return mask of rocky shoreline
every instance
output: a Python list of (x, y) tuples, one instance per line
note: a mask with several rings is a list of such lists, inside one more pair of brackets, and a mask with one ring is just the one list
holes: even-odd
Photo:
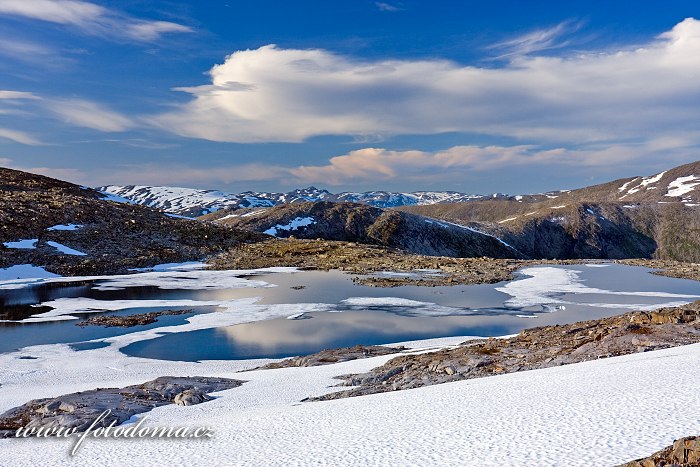
[(615, 260), (616, 263), (634, 266), (640, 266), (657, 269), (654, 274), (670, 277), (700, 281), (700, 264), (696, 263), (690, 263), (667, 260), (645, 259), (629, 259), (625, 260)]
[(408, 389), (437, 384), (521, 371), (551, 367), (640, 352), (644, 352), (700, 342), (700, 301), (682, 307), (662, 309), (650, 312), (633, 312), (613, 317), (562, 325), (526, 329), (515, 337), (469, 341), (456, 347), (428, 353), (401, 355), (366, 373), (340, 376), (343, 383), (339, 386), (353, 386), (351, 389), (309, 399), (319, 401)]
[(408, 349), (404, 347), (368, 346), (357, 345), (353, 347), (332, 349), (327, 349), (317, 353), (305, 356), (291, 358), (261, 366), (248, 371), (263, 369), (275, 369), (293, 367), (308, 367), (325, 365), (344, 362), (364, 358), (368, 358), (398, 353)]
[[(417, 255), (385, 247), (340, 241), (288, 239), (272, 239), (255, 243), (242, 244), (212, 258), (208, 262), (213, 269), (251, 269), (282, 266), (290, 266), (302, 269), (327, 270), (340, 270), (354, 275), (353, 281), (358, 284), (379, 287), (394, 287), (408, 285), (431, 286), (481, 284), (512, 280), (517, 270), (531, 265), (599, 263), (604, 260), (587, 260), (583, 259), (567, 260), (542, 259), (538, 260), (498, 259), (485, 257), (473, 258), (461, 258)], [(659, 269), (656, 274), (679, 278), (700, 280), (700, 264), (665, 260), (643, 259), (609, 260), (615, 263)], [(405, 276), (382, 276), (377, 274), (386, 271), (406, 273)]]
[[(273, 239), (256, 243), (242, 244), (209, 260), (212, 269), (251, 269), (282, 266), (291, 266), (303, 269), (326, 270), (340, 270), (358, 276), (354, 279), (355, 283), (379, 287), (392, 287), (406, 285), (437, 286), (446, 285), (494, 283), (512, 279), (515, 272), (522, 267), (544, 262), (509, 259), (497, 259), (485, 257), (471, 258), (461, 258), (417, 255), (386, 247), (339, 241), (315, 240), (291, 239)], [(407, 273), (407, 277), (375, 277), (371, 275), (382, 271), (401, 272)], [(545, 262), (560, 264), (580, 263), (582, 261), (561, 261), (553, 260)], [(415, 275), (416, 271), (431, 271), (431, 275)]]
[(99, 422), (98, 426), (119, 425), (133, 416), (167, 404), (194, 405), (211, 400), (209, 393), (230, 389), (240, 386), (245, 381), (223, 378), (201, 377), (180, 377), (164, 376), (142, 384), (118, 388), (102, 388), (69, 394), (53, 398), (32, 400), (21, 406), (11, 409), (0, 416), (0, 438), (14, 437), (19, 428), (49, 429), (56, 428), (76, 429), (76, 432), (84, 432), (105, 410), (111, 410), (110, 414)]

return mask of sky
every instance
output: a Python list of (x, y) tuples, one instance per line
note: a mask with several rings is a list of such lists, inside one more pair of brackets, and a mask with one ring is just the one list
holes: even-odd
[(453, 190), (471, 193), (529, 193), (585, 186), (636, 175), (647, 175), (700, 158), (700, 3), (696, 1), (440, 1), (297, 0), (217, 1), (141, 0), (103, 1), (71, 0), (0, 0), (0, 166), (30, 171), (86, 185), (125, 184), (170, 185), (233, 191), (283, 191), (311, 185), (333, 191), (395, 190)]

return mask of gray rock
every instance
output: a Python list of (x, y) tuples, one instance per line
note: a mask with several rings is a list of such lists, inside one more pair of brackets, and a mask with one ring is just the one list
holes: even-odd
[(195, 389), (190, 389), (182, 392), (176, 395), (173, 400), (176, 405), (185, 406), (196, 405), (213, 399), (202, 391)]

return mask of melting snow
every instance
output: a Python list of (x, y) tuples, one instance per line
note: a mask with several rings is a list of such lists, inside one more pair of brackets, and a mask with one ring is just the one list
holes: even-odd
[(290, 231), (296, 230), (299, 228), (317, 223), (313, 217), (297, 217), (285, 225), (279, 225), (279, 224), (264, 231), (264, 233), (269, 235), (276, 236), (279, 230)]
[(625, 191), (630, 184), (639, 179), (639, 177), (637, 177), (625, 183), (617, 190), (621, 192), (624, 191)]
[(47, 228), (48, 231), (74, 231), (79, 229), (83, 227), (83, 225), (73, 224), (59, 224), (61, 225), (57, 225)]
[[(657, 297), (677, 299), (673, 304), (653, 305), (653, 309), (665, 306), (676, 306), (700, 298), (700, 295), (692, 295), (661, 292), (625, 292), (605, 290), (586, 286), (579, 277), (579, 273), (574, 270), (549, 267), (531, 267), (519, 271), (525, 275), (530, 277), (510, 282), (495, 289), (513, 297), (505, 302), (506, 306), (519, 307), (524, 307), (540, 305), (544, 303), (570, 303), (558, 298), (563, 294), (595, 294), (629, 296)], [(637, 304), (626, 304), (621, 307), (633, 309), (642, 309), (649, 308), (649, 305)], [(606, 307), (615, 307), (615, 304), (605, 304)]]
[[(700, 344), (685, 346), (581, 363), (346, 399), (299, 404), (300, 399), (338, 391), (336, 375), (364, 373), (397, 356), (389, 355), (315, 367), (299, 367), (236, 373), (269, 362), (263, 360), (182, 362), (129, 357), (117, 350), (128, 338), (110, 340), (115, 346), (78, 352), (63, 344), (36, 346), (0, 355), (0, 365), (4, 370), (0, 396), (0, 412), (34, 399), (103, 387), (117, 387), (140, 383), (165, 374), (215, 376), (247, 380), (241, 387), (218, 393), (216, 399), (194, 407), (162, 406), (136, 418), (148, 426), (205, 426), (213, 428), (216, 436), (206, 441), (174, 443), (172, 439), (102, 441), (87, 439), (76, 459), (67, 456), (75, 441), (55, 438), (36, 440), (0, 439), (0, 456), (7, 465), (51, 465), (102, 464), (113, 462), (116, 450), (127, 453), (130, 463), (148, 465), (173, 463), (218, 465), (224, 462), (234, 465), (305, 465), (311, 462), (321, 465), (587, 465), (616, 465), (641, 457), (672, 443), (674, 439), (700, 430), (697, 412), (683, 409), (700, 405), (696, 371), (700, 361)], [(415, 352), (460, 343), (467, 337), (403, 343)], [(187, 326), (164, 328), (179, 333), (202, 324), (190, 317)], [(142, 339), (158, 333), (146, 330), (135, 338)], [(33, 355), (34, 360), (18, 359), (22, 355)]]
[(694, 175), (689, 175), (691, 176), (680, 177), (669, 183), (668, 188), (669, 188), (667, 194), (664, 196), (671, 197), (678, 197), (690, 192), (693, 191), (695, 186), (700, 185), (700, 181), (692, 183), (689, 183), (699, 179)]
[(4, 242), (3, 244), (6, 248), (13, 249), (35, 249), (38, 239), (27, 239), (11, 242)]
[[(0, 280), (6, 285), (10, 285), (17, 280), (23, 280), (22, 284), (20, 288), (24, 287), (24, 280), (29, 279), (35, 279), (39, 282), (42, 278), (59, 277), (58, 275), (48, 272), (42, 267), (35, 266), (30, 264), (22, 264), (20, 265), (16, 265), (8, 268), (0, 269)], [(9, 289), (13, 287), (3, 287)]]
[(266, 212), (264, 209), (262, 210), (258, 210), (254, 211), (241, 215), (241, 217), (249, 217), (256, 216), (265, 212)]
[(76, 250), (64, 245), (57, 242), (52, 241), (48, 241), (47, 244), (55, 248), (60, 252), (67, 255), (78, 256), (87, 256), (87, 254), (83, 252)]

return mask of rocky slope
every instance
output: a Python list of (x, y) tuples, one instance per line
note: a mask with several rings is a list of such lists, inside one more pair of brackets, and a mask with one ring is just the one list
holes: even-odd
[(242, 242), (260, 239), (265, 236), (253, 233), (236, 231), (226, 227), (169, 217), (163, 213), (146, 207), (104, 200), (104, 195), (94, 190), (50, 178), (14, 170), (0, 168), (0, 268), (21, 264), (32, 264), (45, 267), (49, 271), (65, 275), (116, 272), (124, 272), (131, 267), (142, 267), (160, 263), (201, 259)]
[(430, 385), (520, 371), (557, 366), (639, 352), (643, 352), (700, 342), (700, 301), (682, 307), (662, 309), (650, 312), (634, 312), (613, 317), (570, 324), (527, 329), (514, 337), (503, 339), (491, 339), (466, 342), (456, 347), (428, 353), (402, 355), (364, 374), (343, 376), (344, 384), (354, 388), (319, 397), (315, 400), (325, 400), (407, 389)]
[(636, 460), (622, 465), (621, 467), (693, 467), (700, 466), (700, 437), (696, 436), (690, 436), (676, 440), (672, 445), (645, 458)]
[(577, 190), (548, 194), (546, 199), (523, 197), (426, 206), (401, 207), (404, 211), (458, 223), (480, 223), (479, 229), (494, 234), (513, 246), (527, 257), (567, 259), (576, 258), (654, 258), (693, 262), (700, 260), (700, 161), (671, 169), (652, 176), (628, 178)]
[[(156, 407), (173, 404), (189, 406), (212, 400), (208, 393), (234, 388), (242, 385), (243, 381), (224, 378), (163, 376), (146, 383), (119, 388), (101, 388), (69, 394), (53, 398), (32, 400), (21, 406), (11, 409), (0, 416), (0, 438), (14, 437), (20, 427), (30, 435), (32, 429), (74, 429), (76, 433), (85, 431), (94, 424), (98, 427), (117, 426), (135, 415), (149, 411)], [(111, 411), (105, 418), (99, 418), (106, 409)]]
[(205, 216), (205, 220), (215, 220), (218, 224), (232, 226), (240, 229), (257, 231), (281, 238), (289, 237), (349, 241), (391, 247), (414, 253), (434, 256), (512, 258), (521, 256), (517, 251), (495, 237), (469, 227), (454, 225), (411, 214), (352, 203), (318, 202), (281, 205), (267, 210), (255, 210), (242, 215), (221, 213)]
[(510, 244), (527, 257), (564, 259), (585, 258), (611, 259), (632, 258), (653, 258), (695, 262), (700, 261), (700, 207), (688, 206), (683, 203), (641, 203), (630, 205), (619, 203), (564, 202), (552, 201), (525, 204), (512, 201), (499, 201), (464, 203), (427, 207), (401, 208), (405, 211), (457, 223), (477, 223), (479, 229), (497, 236)]

